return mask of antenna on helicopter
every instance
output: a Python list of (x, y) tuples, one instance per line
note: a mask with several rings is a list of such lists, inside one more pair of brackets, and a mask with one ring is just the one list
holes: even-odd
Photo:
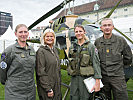
[(72, 12), (74, 15), (74, 1), (76, 0), (73, 0), (73, 7)]
[(64, 14), (65, 16), (66, 14), (66, 0), (64, 0), (65, 7)]
[(64, 15), (68, 14), (66, 15), (70, 15), (74, 14), (74, 0), (72, 0), (73, 2), (73, 7), (72, 12), (70, 8), (70, 3), (69, 1), (68, 10), (66, 14), (66, 6), (67, 2), (66, 4), (67, 0), (64, 0), (65, 7), (64, 14)]
[(72, 13), (70, 9), (70, 1), (69, 4), (67, 15), (71, 15)]

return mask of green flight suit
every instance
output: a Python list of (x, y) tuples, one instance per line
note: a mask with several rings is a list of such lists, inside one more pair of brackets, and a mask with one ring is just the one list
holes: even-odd
[(124, 69), (123, 71), (124, 65), (130, 65), (132, 61), (132, 55), (131, 50), (125, 39), (119, 36), (112, 34), (111, 38), (109, 39), (104, 39), (104, 37), (99, 37), (101, 38), (96, 39), (95, 44), (98, 50), (99, 55), (100, 59), (100, 63), (102, 75), (102, 81), (104, 85), (104, 90), (109, 99), (110, 100), (111, 100), (111, 89), (113, 93), (114, 100), (128, 100), (128, 96), (126, 88), (126, 84), (124, 74)]
[[(77, 41), (73, 43), (75, 44), (72, 44), (76, 46), (71, 46), (69, 49), (69, 57), (71, 60), (72, 56), (71, 58), (71, 54), (70, 52), (72, 51), (76, 53), (76, 55), (73, 55), (76, 57), (72, 57), (76, 60), (77, 60), (75, 64), (74, 62), (75, 67), (76, 68), (72, 70), (75, 72), (77, 72), (73, 75), (71, 75), (71, 79), (70, 94), (70, 99), (73, 100), (88, 100), (90, 95), (89, 94), (89, 93), (86, 88), (84, 82), (83, 84), (83, 80), (93, 75), (91, 74), (93, 73), (94, 78), (96, 79), (100, 79), (102, 78), (101, 74), (100, 63), (98, 55), (98, 51), (97, 50), (93, 44), (86, 40), (84, 44), (80, 46), (80, 45), (77, 44)], [(88, 69), (88, 74), (84, 75), (82, 75), (81, 71), (81, 67), (87, 68), (88, 64), (87, 66), (81, 66), (83, 62), (88, 60), (91, 59), (92, 69), (93, 67), (94, 72), (90, 72), (89, 71)], [(83, 59), (83, 57), (81, 57), (81, 53), (84, 53), (82, 52), (87, 52), (85, 53), (90, 55), (85, 57), (87, 57), (89, 58)], [(71, 66), (73, 66), (72, 64)], [(89, 57), (90, 56), (90, 59)], [(69, 74), (69, 71), (68, 72)], [(85, 72), (86, 74), (86, 71)]]
[(1, 56), (0, 71), (1, 82), (4, 86), (5, 84), (5, 100), (35, 100), (36, 95), (36, 91), (34, 77), (35, 59), (35, 52), (33, 48), (29, 46), (27, 46), (27, 48), (23, 47), (23, 48), (19, 46), (18, 42), (16, 42), (16, 43), (8, 47), (4, 51)]

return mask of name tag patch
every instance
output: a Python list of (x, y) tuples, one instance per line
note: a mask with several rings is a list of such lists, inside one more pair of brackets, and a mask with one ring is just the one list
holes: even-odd
[(22, 52), (21, 54), (21, 58), (25, 58), (25, 56)]
[(34, 52), (30, 52), (30, 56), (35, 56), (35, 53)]

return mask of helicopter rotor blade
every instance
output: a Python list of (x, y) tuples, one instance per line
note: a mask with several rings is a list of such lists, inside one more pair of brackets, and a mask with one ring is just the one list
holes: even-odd
[(129, 41), (133, 44), (133, 40), (131, 39), (119, 30), (118, 29), (114, 27), (114, 31), (115, 30), (121, 34), (123, 36)]
[(41, 22), (45, 19), (52, 15), (64, 7), (64, 5), (74, 0), (64, 0), (63, 2), (56, 7), (51, 10), (45, 14), (41, 17), (28, 27), (29, 30), (33, 28), (35, 26)]
[(94, 25), (97, 21), (98, 22), (105, 18), (110, 18), (110, 17), (113, 13), (114, 11), (119, 5), (122, 0), (120, 0), (111, 10), (106, 16), (100, 19), (93, 23)]
[(122, 0), (120, 0), (114, 7), (108, 14), (108, 15), (103, 18), (109, 18), (112, 14), (114, 11), (119, 5)]

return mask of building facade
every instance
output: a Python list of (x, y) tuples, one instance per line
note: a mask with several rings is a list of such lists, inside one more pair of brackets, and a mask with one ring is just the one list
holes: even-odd
[[(74, 7), (74, 12), (72, 12), (76, 15), (77, 15), (82, 18), (86, 18), (92, 20), (94, 22), (106, 16), (111, 10), (119, 1), (120, 0), (99, 0), (95, 1), (92, 2), (88, 3), (87, 3), (77, 6)], [(112, 18), (117, 28), (118, 27), (121, 31), (125, 32), (129, 32), (127, 31), (133, 32), (133, 10), (132, 12), (133, 6), (133, 0), (122, 0), (118, 7), (117, 7), (113, 13), (110, 18)], [(68, 11), (68, 9), (65, 10), (62, 10), (54, 19), (60, 18), (60, 17), (65, 15), (65, 13), (63, 13)], [(94, 10), (94, 6), (97, 4), (99, 7), (99, 9), (98, 10)], [(73, 7), (72, 6), (71, 11), (73, 11)]]
[(34, 38), (40, 38), (43, 31), (46, 27), (44, 26), (39, 26), (41, 27), (37, 27), (36, 29), (31, 29), (32, 34), (36, 37)]
[(8, 28), (10, 24), (11, 28), (13, 28), (13, 15), (12, 17), (11, 13), (3, 12), (0, 11), (0, 35), (3, 35), (6, 31)]

